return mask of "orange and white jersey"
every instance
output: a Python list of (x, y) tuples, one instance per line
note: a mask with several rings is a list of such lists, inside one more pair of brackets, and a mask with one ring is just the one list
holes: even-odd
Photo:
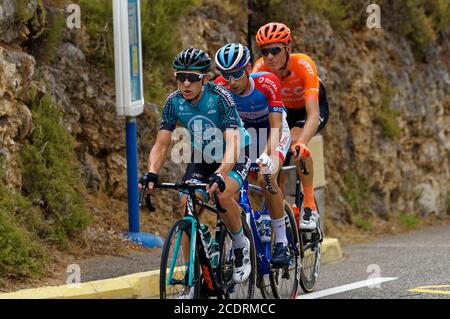
[[(289, 74), (283, 78), (281, 78), (282, 86), (281, 93), (285, 107), (292, 109), (305, 108), (305, 101), (308, 99), (314, 99), (318, 100), (319, 92), (319, 80), (316, 66), (312, 59), (305, 54), (295, 53), (297, 54), (290, 54), (290, 56), (287, 68), (289, 70)], [(260, 58), (253, 67), (253, 72), (259, 72), (264, 71), (271, 72), (269, 68), (265, 65), (263, 58)]]

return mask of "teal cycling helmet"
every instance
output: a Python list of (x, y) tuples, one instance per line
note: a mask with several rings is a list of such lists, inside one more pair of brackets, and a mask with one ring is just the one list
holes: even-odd
[(229, 71), (242, 68), (246, 66), (249, 62), (251, 57), (249, 49), (241, 44), (237, 43), (229, 43), (218, 50), (215, 56), (215, 60), (217, 69), (221, 72)]
[(177, 54), (173, 62), (173, 68), (179, 70), (197, 70), (206, 73), (210, 70), (212, 65), (212, 61), (208, 54), (202, 50), (193, 48), (189, 48), (182, 51)]

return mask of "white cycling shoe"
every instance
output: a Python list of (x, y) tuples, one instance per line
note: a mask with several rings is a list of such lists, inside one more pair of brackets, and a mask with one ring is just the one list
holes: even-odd
[(232, 278), (235, 283), (241, 283), (245, 282), (248, 278), (251, 272), (250, 253), (250, 242), (248, 238), (245, 238), (246, 246), (242, 248), (233, 249), (233, 274)]
[(193, 285), (192, 287), (185, 286), (183, 290), (180, 292), (176, 298), (177, 299), (193, 299), (194, 297), (194, 289)]
[(303, 218), (300, 224), (300, 229), (303, 230), (314, 230), (317, 228), (318, 212), (314, 211), (309, 208), (305, 208), (304, 210), (305, 212), (303, 216)]

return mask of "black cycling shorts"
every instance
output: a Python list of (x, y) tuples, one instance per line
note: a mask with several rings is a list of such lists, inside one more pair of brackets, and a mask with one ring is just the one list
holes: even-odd
[[(212, 163), (204, 163), (206, 162), (198, 163), (194, 163), (194, 152), (192, 155), (191, 161), (188, 165), (185, 173), (182, 179), (186, 183), (188, 181), (194, 183), (208, 183), (208, 178), (220, 167), (221, 163), (214, 162)], [(242, 186), (248, 175), (249, 170), (251, 163), (249, 156), (249, 147), (247, 146), (241, 149), (239, 158), (231, 171), (227, 175), (235, 180), (239, 184), (239, 188)], [(206, 200), (208, 197), (206, 192), (198, 189), (198, 192), (202, 193)]]

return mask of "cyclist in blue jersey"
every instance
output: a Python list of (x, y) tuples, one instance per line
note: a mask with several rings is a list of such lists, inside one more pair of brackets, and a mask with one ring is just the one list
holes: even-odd
[(278, 192), (274, 194), (270, 193), (264, 186), (264, 181), (260, 173), (258, 177), (258, 181), (264, 191), (265, 202), (271, 214), (271, 221), (275, 236), (275, 251), (271, 259), (272, 265), (280, 267), (288, 263), (285, 221), (283, 202), (283, 196), (277, 182), (277, 176), (280, 171), (290, 145), (290, 134), (288, 124), (286, 120), (286, 112), (282, 101), (280, 81), (273, 73), (263, 72), (251, 74), (250, 53), (248, 48), (239, 43), (230, 43), (219, 49), (215, 56), (216, 68), (222, 73), (214, 82), (226, 86), (233, 94), (238, 112), (244, 123), (245, 128), (251, 133), (255, 148), (251, 148), (251, 159), (254, 165), (259, 164), (261, 173), (271, 173), (272, 184)]
[[(237, 112), (235, 103), (229, 91), (224, 88), (209, 81), (210, 77), (208, 73), (212, 65), (212, 61), (206, 52), (193, 48), (189, 48), (178, 53), (173, 62), (178, 89), (167, 97), (163, 110), (160, 128), (157, 135), (155, 144), (151, 150), (148, 161), (148, 173), (141, 178), (140, 184), (146, 184), (149, 193), (157, 182), (159, 172), (165, 161), (171, 140), (172, 134), (178, 122), (190, 132), (192, 147), (192, 160), (188, 165), (183, 180), (210, 184), (208, 192), (198, 192), (197, 196), (206, 202), (213, 192), (218, 193), (219, 203), (227, 212), (219, 215), (232, 235), (232, 244), (234, 259), (233, 280), (238, 283), (246, 281), (251, 272), (250, 255), (250, 242), (244, 235), (240, 215), (240, 208), (234, 198), (247, 176), (250, 163), (248, 156), (248, 146), (250, 142), (250, 136), (245, 129)], [(189, 253), (187, 237), (183, 242), (183, 251), (186, 261)], [(183, 214), (186, 203), (186, 195), (182, 199)], [(185, 298), (192, 297), (193, 289), (189, 290)]]

